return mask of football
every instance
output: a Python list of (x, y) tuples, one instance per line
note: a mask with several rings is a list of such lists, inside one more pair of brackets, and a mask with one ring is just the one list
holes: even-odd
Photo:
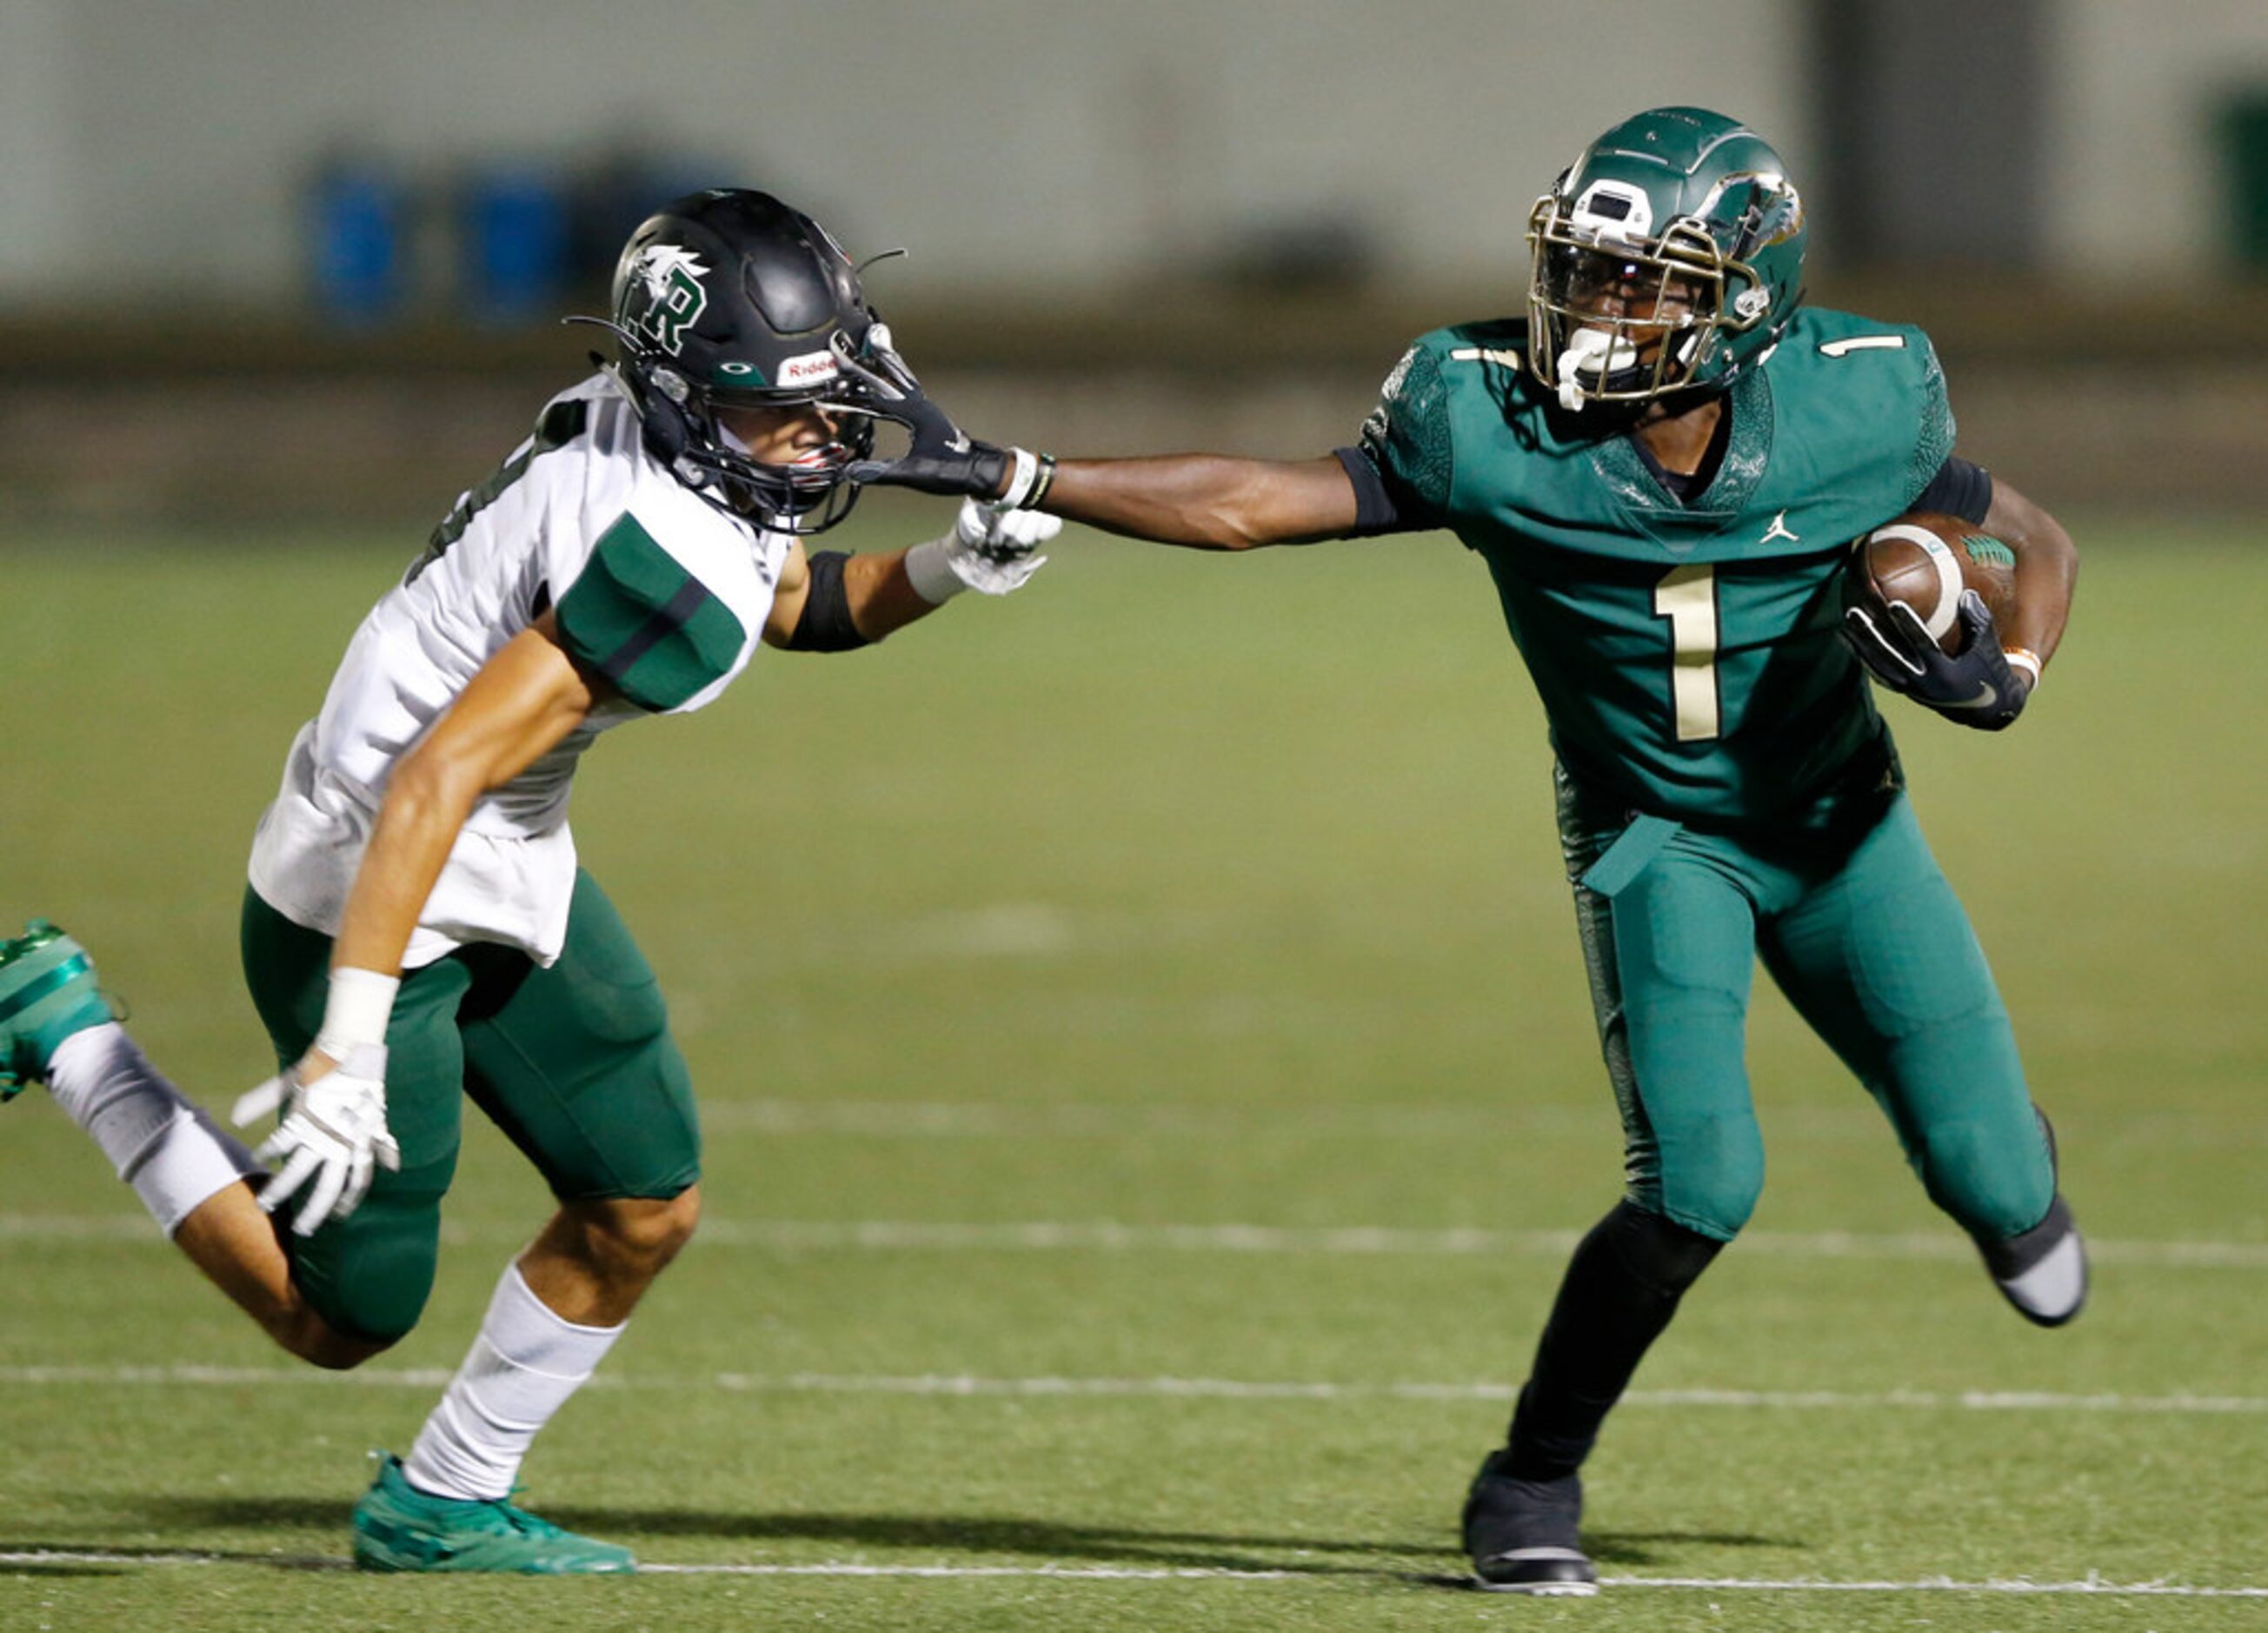
[(1845, 593), (1851, 602), (1885, 606), (1894, 600), (1910, 606), (1943, 651), (1955, 652), (1962, 637), (1956, 611), (1962, 589), (1976, 589), (1999, 624), (2007, 626), (2014, 605), (2014, 555), (2007, 545), (1975, 525), (1948, 514), (1916, 512), (1904, 514), (1873, 530), (1854, 543)]

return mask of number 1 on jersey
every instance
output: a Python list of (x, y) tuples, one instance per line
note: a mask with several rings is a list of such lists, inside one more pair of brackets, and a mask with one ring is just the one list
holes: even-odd
[(1713, 565), (1691, 564), (1673, 569), (1658, 584), (1653, 599), (1655, 616), (1669, 620), (1673, 651), (1671, 690), (1677, 742), (1696, 742), (1716, 738), (1720, 729), (1719, 694), (1715, 669), (1719, 635)]

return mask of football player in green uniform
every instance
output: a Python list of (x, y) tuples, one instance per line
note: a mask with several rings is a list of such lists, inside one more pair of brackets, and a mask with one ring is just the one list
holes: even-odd
[[(2057, 1187), (2053, 1139), (2028, 1092), (2007, 1015), (1965, 914), (1923, 840), (1867, 673), (1966, 726), (1998, 730), (2018, 718), (2062, 635), (2076, 570), (2073, 543), (2046, 512), (1953, 451), (1955, 425), (1933, 349), (1919, 329), (1800, 305), (1805, 211), (1778, 153), (1737, 122), (1697, 108), (1660, 108), (1625, 121), (1592, 144), (1534, 207), (1527, 315), (1442, 329), (1419, 338), (1394, 368), (1356, 446), (1303, 462), (1197, 456), (1065, 462), (965, 439), (917, 394), (894, 409), (914, 433), (907, 456), (853, 469), (863, 478), (1011, 501), (1120, 533), (1196, 548), (1232, 549), (1447, 527), (1483, 558), (1550, 720), (1560, 826), (1605, 1060), (1624, 1128), (1627, 1193), (1574, 1252), (1504, 1444), (1471, 1484), (1463, 1537), (1484, 1585), (1524, 1592), (1590, 1593), (1596, 1576), (1580, 1543), (1580, 1470), (1605, 1417), (1689, 1287), (1749, 1218), (1764, 1164), (1742, 1058), (1745, 1016), (1756, 958), (1881, 1105), (1929, 1195), (1971, 1236), (2007, 1299), (2043, 1326), (2069, 1320), (2085, 1297), (2085, 1251)], [(1914, 508), (1962, 516), (2015, 553), (2017, 610), (2003, 629), (1973, 595), (1962, 602), (1959, 652), (1948, 656), (1904, 613), (1845, 615), (1841, 590), (1851, 540)]]

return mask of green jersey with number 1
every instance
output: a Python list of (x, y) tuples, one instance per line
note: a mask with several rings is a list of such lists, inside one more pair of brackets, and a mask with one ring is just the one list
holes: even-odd
[(1624, 429), (1601, 435), (1597, 410), (1571, 415), (1525, 371), (1526, 323), (1515, 320), (1458, 326), (1423, 336), (1395, 366), (1361, 438), (1407, 522), (1447, 526), (1489, 564), (1506, 621), (1543, 698), (1557, 752), (1579, 782), (1634, 809), (1719, 825), (1786, 814), (1857, 784), (1877, 787), (1891, 765), (1890, 744), (1860, 667), (1837, 634), (1842, 575), (1851, 541), (1911, 506), (1951, 453), (1955, 428), (1936, 358), (1921, 330), (1813, 308), (1803, 313), (1765, 365), (1749, 370), (1728, 391), (1729, 430), (1715, 474), (1700, 491), (1675, 497)]

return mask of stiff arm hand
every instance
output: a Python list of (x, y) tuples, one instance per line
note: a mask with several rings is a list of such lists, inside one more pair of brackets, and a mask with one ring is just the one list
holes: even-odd
[(1198, 454), (1066, 462), (1019, 447), (1004, 447), (971, 438), (929, 398), (895, 350), (886, 326), (876, 322), (865, 337), (865, 356), (840, 337), (835, 351), (843, 373), (855, 383), (850, 399), (829, 406), (902, 425), (911, 442), (902, 456), (855, 461), (847, 470), (851, 481), (976, 499), (1012, 512), (1042, 511), (1129, 536), (1202, 549), (1238, 550), (1349, 536), (1364, 524), (1362, 506), (1348, 470), (1336, 454), (1292, 462)]
[(930, 398), (894, 345), (887, 325), (877, 322), (866, 332), (867, 358), (863, 359), (846, 344), (838, 344), (835, 352), (842, 371), (856, 383), (852, 399), (834, 405), (840, 410), (888, 420), (906, 427), (911, 444), (902, 457), (857, 461), (847, 469), (850, 480), (864, 484), (895, 485), (933, 493), (999, 501), (1009, 508), (1036, 506), (1044, 494), (1053, 462), (1020, 448), (1005, 448), (969, 437)]

